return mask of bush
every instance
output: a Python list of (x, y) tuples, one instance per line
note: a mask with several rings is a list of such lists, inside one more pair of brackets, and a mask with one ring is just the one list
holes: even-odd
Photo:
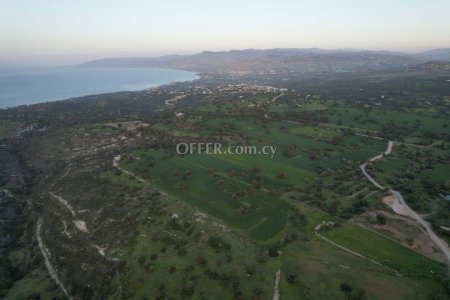
[(198, 264), (201, 267), (205, 267), (208, 263), (207, 259), (206, 258), (202, 256), (198, 256), (196, 259), (197, 266)]
[(195, 290), (193, 285), (189, 284), (188, 285), (184, 285), (181, 290), (180, 295), (182, 299), (190, 298), (194, 294)]
[(347, 294), (352, 292), (352, 288), (347, 284), (345, 283), (341, 283), (340, 286), (340, 290), (345, 293)]
[(387, 222), (386, 216), (384, 214), (380, 213), (378, 213), (376, 217), (378, 224), (383, 225), (385, 225)]
[(223, 238), (217, 237), (210, 237), (208, 240), (208, 245), (212, 248), (216, 250), (216, 252), (227, 251), (228, 251), (231, 249), (231, 245), (230, 245), (221, 239)]
[(276, 248), (271, 248), (268, 253), (270, 255), (268, 256), (275, 257), (279, 256), (278, 249)]

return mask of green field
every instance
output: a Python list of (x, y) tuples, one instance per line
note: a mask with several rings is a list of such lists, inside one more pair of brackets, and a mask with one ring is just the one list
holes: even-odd
[(351, 250), (362, 254), (366, 257), (374, 260), (382, 264), (391, 268), (404, 276), (435, 279), (446, 277), (446, 269), (445, 265), (432, 260), (428, 258), (378, 234), (363, 229), (353, 224), (346, 223), (334, 229), (321, 232), (322, 235), (339, 244)]
[[(146, 179), (150, 180), (158, 189), (196, 206), (205, 212), (219, 218), (229, 225), (246, 232), (253, 238), (260, 240), (264, 240), (271, 237), (283, 229), (286, 224), (288, 216), (288, 205), (276, 197), (262, 190), (252, 190), (253, 175), (249, 169), (234, 165), (214, 156), (197, 156), (180, 158), (176, 156), (159, 160), (165, 155), (160, 151), (147, 150), (136, 153), (140, 160), (124, 161), (123, 167)], [(230, 172), (241, 173), (247, 171), (245, 175), (229, 176)], [(153, 164), (150, 168), (143, 169), (142, 165), (147, 166)]]
[[(163, 150), (142, 150), (132, 153), (127, 160), (123, 161), (121, 166), (138, 176), (148, 180), (158, 189), (165, 193), (187, 202), (220, 219), (227, 224), (257, 240), (268, 240), (284, 229), (287, 223), (289, 206), (279, 198), (286, 188), (301, 188), (319, 175), (317, 171), (324, 168), (338, 170), (350, 161), (360, 163), (383, 150), (385, 146), (384, 142), (357, 136), (342, 136), (340, 144), (331, 148), (326, 140), (322, 141), (318, 140), (316, 134), (328, 138), (338, 136), (340, 131), (324, 128), (316, 129), (310, 126), (301, 126), (281, 121), (263, 125), (259, 121), (250, 119), (242, 120), (223, 118), (215, 118), (205, 121), (199, 121), (200, 125), (207, 124), (210, 135), (225, 132), (230, 145), (243, 143), (261, 147), (265, 145), (274, 145), (278, 147), (274, 158), (267, 155), (242, 155), (220, 154), (215, 155), (197, 154), (182, 156), (172, 155)], [(161, 130), (178, 138), (183, 131), (172, 129), (169, 125), (153, 125), (152, 129)], [(193, 133), (187, 132), (184, 137), (194, 137)], [(321, 159), (313, 159), (317, 155), (321, 155)], [(290, 150), (290, 155), (285, 154)]]
[[(294, 299), (302, 295), (307, 299), (357, 299), (363, 295), (369, 299), (427, 299), (444, 293), (446, 270), (444, 265), (407, 248), (387, 237), (346, 221), (350, 217), (366, 210), (370, 205), (379, 209), (382, 192), (376, 192), (359, 171), (359, 164), (386, 150), (387, 141), (355, 135), (355, 132), (376, 135), (380, 135), (384, 125), (396, 122), (408, 127), (416, 126), (417, 132), (407, 137), (408, 141), (416, 141), (421, 132), (428, 130), (427, 126), (417, 126), (415, 119), (408, 114), (393, 114), (373, 111), (361, 119), (365, 111), (360, 108), (336, 106), (330, 109), (326, 104), (314, 100), (304, 105), (272, 104), (268, 111), (277, 115), (277, 120), (268, 121), (254, 115), (243, 118), (235, 116), (239, 111), (253, 109), (244, 101), (236, 105), (222, 104), (211, 104), (186, 109), (187, 118), (152, 125), (152, 129), (177, 139), (204, 142), (206, 137), (220, 139), (227, 146), (232, 145), (277, 146), (277, 151), (273, 158), (266, 155), (199, 154), (185, 155), (174, 155), (175, 146), (163, 148), (145, 148), (127, 154), (120, 166), (143, 179), (142, 183), (125, 174), (118, 175), (104, 174), (113, 182), (139, 188), (154, 188), (161, 192), (164, 199), (185, 210), (183, 218), (194, 219), (192, 210), (207, 214), (210, 223), (196, 223), (197, 230), (217, 226), (215, 220), (227, 228), (219, 227), (216, 232), (230, 244), (229, 256), (242, 258), (242, 266), (249, 264), (263, 274), (274, 274), (279, 268), (283, 275), (280, 282), (284, 297)], [(185, 269), (197, 258), (189, 254), (181, 261), (168, 252), (159, 255), (157, 265), (148, 259), (149, 253), (157, 253), (162, 245), (138, 237), (130, 263), (136, 266), (150, 264), (157, 270)], [(373, 167), (377, 178), (383, 182), (390, 182), (392, 175), (399, 175), (398, 171), (419, 163), (411, 163), (410, 158), (396, 147), (394, 153)], [(202, 239), (196, 241), (180, 232), (193, 252), (202, 254), (229, 275), (237, 271), (236, 266), (225, 263), (222, 254), (216, 256), (201, 250), (208, 248), (208, 242)], [(329, 118), (327, 123), (308, 123), (288, 122), (292, 117), (282, 117), (287, 111), (313, 111)], [(359, 257), (317, 237), (314, 230), (315, 226), (324, 220), (331, 220), (341, 224), (336, 228), (320, 233), (339, 245), (366, 257)], [(448, 177), (445, 164), (437, 164), (419, 176), (443, 181)], [(279, 249), (278, 254), (263, 264), (254, 265), (247, 259), (255, 253), (261, 254), (271, 249)], [(152, 279), (146, 279), (145, 271), (134, 273), (140, 281), (140, 295), (153, 291)], [(268, 284), (261, 290), (270, 295), (271, 278), (258, 277), (256, 282)], [(241, 289), (250, 294), (257, 288), (250, 279)], [(339, 288), (344, 282), (353, 286), (351, 294), (342, 293)], [(188, 277), (193, 278), (209, 272), (196, 267)], [(140, 231), (145, 236), (155, 234), (149, 227), (143, 225)], [(177, 276), (168, 286), (169, 291), (182, 283)], [(436, 118), (432, 126), (442, 126), (446, 121)], [(421, 114), (419, 122), (427, 122), (431, 115)], [(253, 99), (251, 103), (265, 103), (267, 99)], [(288, 236), (295, 236), (295, 241), (285, 242)], [(199, 295), (205, 295), (206, 290), (199, 288)], [(161, 276), (160, 283), (166, 282), (167, 276)], [(378, 123), (370, 122), (369, 118), (377, 118)], [(225, 287), (214, 284), (218, 291)], [(436, 158), (443, 153), (435, 150)], [(351, 196), (361, 192), (361, 197)], [(238, 282), (246, 281), (241, 277)]]

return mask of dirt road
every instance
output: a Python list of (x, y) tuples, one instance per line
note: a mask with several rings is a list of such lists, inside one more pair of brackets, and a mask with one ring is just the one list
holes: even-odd
[(51, 263), (49, 259), (50, 255), (51, 255), (47, 248), (46, 248), (44, 244), (40, 232), (41, 234), (42, 221), (38, 220), (36, 228), (36, 236), (38, 243), (39, 248), (44, 258), (45, 264), (47, 268), (48, 272), (50, 276), (53, 280), (70, 300), (71, 298), (68, 293), (63, 284), (60, 280), (55, 269)]
[[(389, 191), (391, 194), (398, 201), (386, 203), (397, 213), (403, 215), (410, 218), (414, 220), (421, 225), (429, 237), (440, 251), (445, 255), (448, 265), (450, 266), (450, 249), (446, 242), (440, 239), (433, 230), (431, 224), (425, 220), (422, 216), (417, 213), (408, 206), (400, 192), (391, 189)], [(394, 141), (388, 141), (387, 149), (384, 153), (373, 157), (359, 167), (363, 173), (370, 182), (380, 190), (384, 190), (386, 188), (378, 183), (372, 176), (367, 173), (366, 168), (367, 164), (374, 161), (381, 159), (384, 155), (388, 155), (393, 151)]]

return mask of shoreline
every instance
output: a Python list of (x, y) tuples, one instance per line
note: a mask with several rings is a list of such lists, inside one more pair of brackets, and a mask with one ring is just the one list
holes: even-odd
[(144, 88), (134, 89), (127, 89), (116, 91), (93, 93), (82, 95), (67, 97), (27, 104), (22, 104), (14, 106), (1, 106), (1, 98), (0, 101), (0, 111), (5, 111), (23, 108), (28, 108), (37, 105), (49, 104), (53, 103), (57, 103), (65, 101), (76, 101), (82, 98), (103, 95), (109, 94), (124, 93), (141, 92), (148, 91), (153, 89), (171, 85), (182, 82), (192, 82), (203, 78), (199, 72), (195, 71), (183, 70), (179, 69), (159, 68), (150, 68), (146, 67), (140, 68), (126, 68), (104, 67), (86, 67), (75, 65), (77, 66), (68, 66), (62, 67), (48, 68), (53, 70), (70, 68), (77, 69), (105, 69), (132, 70), (140, 70), (145, 69), (156, 70), (173, 71), (177, 71), (191, 73), (195, 78), (188, 80), (174, 80), (166, 83), (158, 84)]

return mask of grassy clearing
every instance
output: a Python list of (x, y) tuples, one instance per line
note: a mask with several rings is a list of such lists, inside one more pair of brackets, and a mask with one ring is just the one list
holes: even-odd
[(443, 264), (432, 260), (420, 254), (397, 243), (383, 237), (377, 234), (360, 228), (355, 225), (349, 223), (345, 223), (331, 230), (321, 232), (322, 235), (339, 244), (353, 251), (360, 253), (369, 258), (379, 262), (397, 271), (401, 274), (405, 276), (423, 278), (436, 279), (445, 278), (446, 268)]
[(29, 297), (36, 295), (40, 295), (40, 299), (52, 299), (58, 295), (58, 291), (56, 286), (54, 290), (49, 290), (47, 287), (55, 285), (54, 284), (45, 270), (36, 269), (20, 280), (16, 282), (10, 290), (8, 294), (4, 299), (7, 300), (15, 300), (30, 299)]
[(289, 132), (294, 134), (301, 135), (313, 138), (325, 138), (330, 139), (337, 136), (339, 133), (336, 131), (319, 127), (305, 126), (299, 126), (301, 127), (296, 127), (289, 130)]
[(445, 164), (436, 164), (430, 172), (430, 175), (434, 177), (437, 180), (443, 183), (450, 180), (450, 173), (449, 166)]
[(162, 151), (147, 150), (136, 153), (138, 159), (124, 161), (122, 166), (141, 177), (150, 181), (160, 189), (199, 208), (204, 211), (222, 220), (227, 224), (240, 230), (247, 231), (250, 237), (259, 240), (268, 239), (283, 229), (286, 224), (288, 206), (282, 201), (263, 191), (252, 189), (253, 174), (247, 174), (245, 178), (240, 179), (239, 176), (229, 176), (230, 172), (239, 172), (235, 169), (212, 156), (205, 155), (195, 157), (196, 159), (173, 157), (166, 158)]

